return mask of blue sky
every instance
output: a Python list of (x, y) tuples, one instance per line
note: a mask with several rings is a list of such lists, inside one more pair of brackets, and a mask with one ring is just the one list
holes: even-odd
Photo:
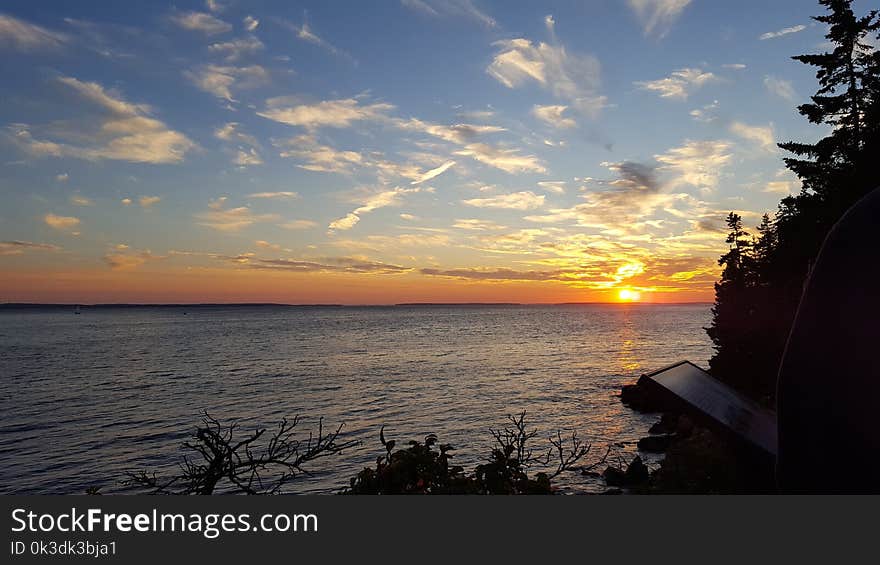
[(252, 2), (220, 0), (206, 3), (6, 2), (0, 14), (1, 94), (0, 119), (0, 267), (8, 276), (0, 300), (100, 301), (101, 296), (136, 301), (175, 297), (174, 285), (196, 285), (225, 276), (254, 292), (231, 293), (204, 286), (207, 298), (286, 301), (387, 302), (405, 299), (512, 297), (528, 301), (604, 299), (626, 287), (651, 300), (710, 299), (718, 254), (724, 249), (723, 218), (730, 209), (741, 212), (750, 225), (798, 185), (783, 167), (776, 141), (817, 139), (824, 132), (798, 116), (794, 107), (815, 90), (813, 72), (789, 56), (823, 49), (825, 29), (808, 19), (820, 9), (811, 2), (711, 2), (703, 0), (620, 0), (542, 3), (447, 0), (360, 2)]

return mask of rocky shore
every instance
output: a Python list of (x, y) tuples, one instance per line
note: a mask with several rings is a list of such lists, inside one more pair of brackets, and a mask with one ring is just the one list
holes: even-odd
[(663, 458), (656, 469), (650, 471), (640, 455), (635, 457), (626, 466), (610, 466), (601, 474), (609, 488), (608, 493), (671, 494), (676, 493), (699, 494), (724, 494), (769, 493), (775, 490), (773, 467), (765, 461), (759, 461), (685, 415), (672, 410), (642, 386), (636, 383), (622, 386), (620, 400), (631, 409), (644, 413), (655, 413), (660, 417), (647, 431), (648, 435), (638, 441), (639, 453), (663, 454)]

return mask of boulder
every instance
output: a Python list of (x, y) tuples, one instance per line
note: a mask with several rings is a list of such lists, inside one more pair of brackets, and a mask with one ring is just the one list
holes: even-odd
[(627, 485), (631, 486), (644, 484), (648, 482), (650, 476), (648, 468), (642, 461), (640, 457), (636, 456), (627, 468), (624, 477)]
[(638, 450), (651, 453), (661, 453), (665, 452), (676, 436), (673, 434), (666, 434), (664, 435), (655, 435), (642, 438), (638, 441)]

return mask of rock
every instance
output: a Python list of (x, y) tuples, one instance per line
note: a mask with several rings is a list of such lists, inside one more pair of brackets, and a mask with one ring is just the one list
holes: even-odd
[(650, 475), (647, 466), (642, 461), (640, 457), (636, 456), (627, 468), (624, 477), (626, 484), (630, 486), (637, 485), (641, 485), (647, 483)]
[(659, 435), (649, 436), (642, 438), (638, 441), (638, 450), (651, 453), (661, 453), (665, 452), (676, 436), (673, 434), (667, 434), (663, 435)]
[(682, 415), (678, 420), (676, 428), (676, 432), (679, 436), (684, 437), (689, 437), (693, 433), (695, 426), (692, 420), (686, 415)]
[(613, 487), (624, 486), (626, 481), (625, 476), (626, 476), (625, 472), (618, 468), (614, 467), (608, 467), (603, 473), (602, 475), (607, 485)]
[(594, 471), (584, 470), (581, 473), (583, 476), (592, 477), (594, 478), (602, 476), (602, 474)]
[(633, 384), (624, 385), (621, 389), (620, 397), (622, 402), (634, 410), (641, 412), (662, 412), (663, 406), (655, 394), (651, 394), (645, 387), (637, 383)]
[(602, 475), (607, 485), (611, 487), (629, 487), (642, 485), (648, 482), (649, 478), (649, 472), (639, 456), (636, 456), (627, 467), (626, 471), (613, 467), (606, 468)]
[(676, 432), (678, 427), (679, 415), (674, 413), (667, 412), (662, 415), (661, 419), (650, 427), (649, 432), (651, 434), (668, 434)]

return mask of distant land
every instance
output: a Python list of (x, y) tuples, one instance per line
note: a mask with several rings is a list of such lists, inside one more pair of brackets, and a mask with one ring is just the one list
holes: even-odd
[(77, 307), (89, 309), (132, 308), (201, 308), (234, 307), (263, 308), (339, 308), (392, 307), (505, 307), (528, 306), (567, 306), (590, 305), (663, 305), (712, 304), (708, 302), (671, 302), (663, 303), (641, 302), (578, 302), (544, 303), (488, 302), (471, 302), (455, 303), (433, 302), (413, 302), (411, 303), (379, 304), (295, 304), (271, 303), (111, 303), (84, 304), (80, 303), (0, 303), (0, 309), (50, 309), (73, 308)]

